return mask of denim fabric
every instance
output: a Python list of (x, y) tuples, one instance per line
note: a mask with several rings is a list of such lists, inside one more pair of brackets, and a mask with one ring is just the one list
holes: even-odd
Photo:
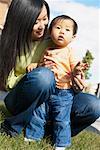
[(32, 118), (31, 120), (26, 127), (25, 134), (25, 136), (27, 139), (40, 140), (44, 137), (45, 131), (45, 126), (48, 119), (48, 115), (49, 109), (48, 104), (49, 103), (45, 102), (42, 104), (34, 110), (32, 114)]
[(71, 116), (71, 132), (72, 136), (75, 136), (76, 135), (84, 129), (89, 126), (94, 122), (96, 121), (96, 119), (100, 117), (100, 99), (93, 95), (85, 93), (78, 93), (80, 94), (76, 94), (76, 96), (74, 98), (72, 107)]
[(6, 126), (7, 128), (7, 125), (11, 127), (13, 129), (19, 134), (21, 131), (31, 119), (32, 118), (32, 114), (33, 110), (45, 101), (47, 101), (52, 93), (55, 91), (55, 82), (53, 72), (52, 73), (49, 69), (42, 67), (40, 67), (35, 69), (31, 72), (26, 74), (23, 78), (17, 85), (7, 96), (5, 99), (5, 104), (7, 108), (7, 109), (14, 115), (10, 117), (5, 119), (4, 123)]
[[(53, 125), (53, 143), (57, 146), (63, 147), (64, 146), (69, 146), (71, 143), (71, 138), (70, 121), (70, 114), (73, 100), (74, 94), (73, 90), (71, 89), (65, 90), (61, 90), (56, 88), (55, 93), (50, 96), (50, 98), (49, 103), (43, 103), (43, 104), (36, 109), (33, 113), (33, 114), (32, 118), (30, 122), (27, 126), (26, 130), (26, 134), (25, 137), (29, 139), (37, 140), (41, 140), (39, 139), (43, 138), (45, 131), (45, 125), (46, 121), (48, 118), (49, 110), (51, 115), (50, 118), (52, 119)], [(49, 104), (49, 107), (48, 105)]]
[[(96, 96), (89, 94), (84, 93), (80, 93), (76, 95), (74, 95), (73, 105), (72, 103), (71, 118), (71, 136), (75, 136), (76, 135), (84, 129), (90, 125), (99, 117), (100, 117), (100, 99), (96, 98)], [(52, 125), (53, 125), (51, 121), (53, 120), (52, 112), (51, 112), (47, 112), (50, 111), (50, 104), (49, 107), (44, 103), (44, 104), (37, 108), (37, 109), (35, 110), (39, 112), (37, 113), (34, 111), (32, 118), (30, 122), (26, 128), (26, 133), (25, 135), (27, 138), (39, 140), (40, 139), (44, 136), (44, 127), (47, 119), (48, 122), (48, 119), (50, 122), (48, 126), (47, 124), (47, 129), (48, 135), (52, 135), (54, 130)], [(34, 130), (34, 129), (37, 129), (35, 133)], [(50, 116), (48, 116), (48, 113), (49, 113)], [(52, 96), (50, 97), (54, 97), (56, 96)], [(37, 128), (39, 127), (40, 129), (40, 130)], [(67, 112), (67, 108), (66, 111), (64, 112)], [(37, 125), (38, 120), (39, 122)], [(38, 134), (38, 130), (39, 130), (39, 133)], [(63, 102), (62, 105), (64, 104)], [(35, 113), (35, 114), (34, 116), (34, 112)], [(33, 121), (36, 120), (35, 122)], [(55, 131), (56, 132), (57, 128)], [(66, 140), (67, 142), (67, 137)], [(42, 111), (43, 109), (43, 113)], [(43, 116), (44, 114), (44, 118)], [(41, 121), (39, 121), (40, 119)], [(40, 126), (39, 125), (40, 122)], [(67, 132), (69, 132), (70, 130)], [(66, 135), (68, 135), (67, 133)], [(41, 108), (42, 107), (44, 108)], [(67, 121), (66, 122), (67, 124)], [(56, 128), (56, 125), (55, 126)], [(41, 132), (40, 131), (41, 129)], [(70, 140), (70, 137), (69, 138)], [(70, 141), (69, 142), (70, 144)], [(49, 117), (49, 119), (48, 118)]]
[(56, 91), (54, 95), (53, 93), (50, 97), (49, 105), (51, 113), (53, 125), (53, 142), (56, 147), (65, 147), (70, 145), (71, 143), (71, 136), (70, 121), (70, 117), (71, 109), (73, 101), (74, 93), (72, 89), (63, 90), (59, 89), (56, 89)]
[[(36, 69), (31, 72), (26, 74), (23, 78), (17, 85), (7, 96), (5, 99), (5, 104), (8, 110), (11, 112), (12, 116), (13, 117), (6, 118), (4, 122), (6, 129), (8, 125), (8, 129), (9, 131), (11, 127), (11, 131), (14, 132), (15, 129), (18, 134), (19, 134), (24, 126), (26, 126), (29, 122), (31, 123), (32, 116), (33, 112), (37, 106), (41, 104), (42, 102), (47, 101), (48, 97), (55, 91), (55, 81), (53, 73), (48, 69), (42, 67)], [(77, 134), (85, 128), (89, 126), (91, 124), (98, 118), (100, 117), (100, 99), (97, 99), (96, 96), (84, 93), (80, 93), (75, 95), (74, 97), (74, 101), (72, 106), (71, 115), (71, 130), (72, 136), (76, 135)]]

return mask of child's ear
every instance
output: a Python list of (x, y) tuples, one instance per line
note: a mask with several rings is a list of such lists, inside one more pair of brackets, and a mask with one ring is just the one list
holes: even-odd
[(76, 34), (74, 35), (73, 35), (72, 39), (73, 37), (73, 39), (76, 38)]
[(72, 40), (74, 40), (76, 38), (76, 34), (72, 36)]

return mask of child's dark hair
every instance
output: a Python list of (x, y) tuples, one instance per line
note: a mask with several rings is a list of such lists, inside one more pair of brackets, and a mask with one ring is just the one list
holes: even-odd
[(73, 22), (73, 26), (74, 24), (73, 29), (73, 34), (74, 36), (77, 32), (78, 28), (78, 26), (75, 20), (70, 17), (66, 15), (62, 15), (55, 17), (51, 22), (49, 28), (50, 34), (53, 26), (56, 22), (56, 21), (61, 20), (72, 20)]

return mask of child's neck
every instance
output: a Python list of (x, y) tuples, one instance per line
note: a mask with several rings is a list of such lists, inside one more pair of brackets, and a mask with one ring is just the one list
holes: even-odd
[(63, 49), (67, 47), (69, 45), (63, 46), (61, 46), (54, 44), (54, 48), (59, 49)]

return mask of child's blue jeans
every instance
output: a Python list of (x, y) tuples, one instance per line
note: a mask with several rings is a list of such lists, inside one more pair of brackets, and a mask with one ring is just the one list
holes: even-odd
[(72, 107), (74, 93), (72, 89), (63, 90), (61, 89), (57, 89), (56, 87), (55, 93), (50, 96), (49, 104), (49, 108), (47, 103), (44, 103), (36, 109), (33, 113), (32, 119), (28, 125), (27, 124), (26, 133), (26, 138), (37, 140), (41, 140), (39, 139), (43, 138), (44, 134), (46, 120), (48, 119), (48, 107), (50, 112), (49, 114), (51, 114), (50, 118), (53, 123), (53, 134), (52, 132), (53, 138), (53, 142), (55, 145), (56, 146), (62, 147), (69, 146), (71, 143), (71, 137), (70, 120), (71, 107)]

